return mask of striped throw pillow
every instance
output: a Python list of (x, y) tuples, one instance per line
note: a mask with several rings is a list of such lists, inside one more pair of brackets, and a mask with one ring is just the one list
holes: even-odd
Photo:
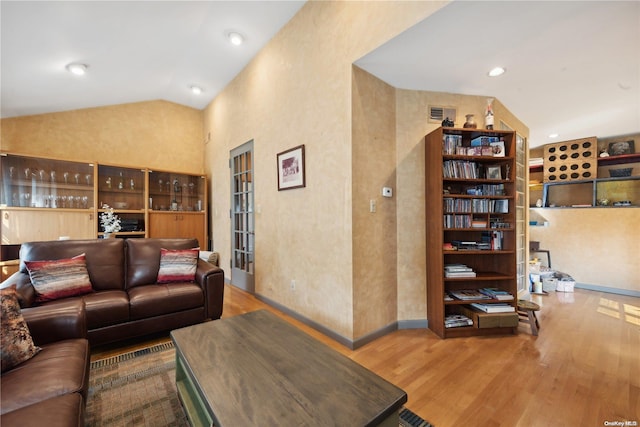
[(161, 251), (160, 265), (157, 282), (160, 283), (187, 282), (191, 282), (195, 281), (195, 276), (197, 264), (197, 260), (199, 255), (199, 248), (171, 250), (162, 248)]
[(67, 259), (39, 261), (24, 261), (36, 292), (36, 302), (43, 302), (90, 293), (92, 289), (91, 283), (86, 266), (86, 257), (84, 253), (75, 257)]

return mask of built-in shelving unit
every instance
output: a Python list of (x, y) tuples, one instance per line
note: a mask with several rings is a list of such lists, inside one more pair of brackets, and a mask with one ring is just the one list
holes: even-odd
[(0, 173), (2, 180), (0, 187), (0, 213), (2, 217), (1, 245), (19, 245), (27, 241), (44, 240), (56, 240), (63, 236), (73, 239), (87, 239), (105, 236), (100, 221), (100, 215), (111, 207), (121, 222), (121, 230), (114, 235), (121, 238), (150, 237), (176, 238), (180, 237), (197, 238), (203, 250), (208, 248), (206, 212), (206, 180), (205, 176), (168, 171), (153, 171), (146, 168), (137, 168), (111, 164), (86, 163), (2, 153), (0, 157)]

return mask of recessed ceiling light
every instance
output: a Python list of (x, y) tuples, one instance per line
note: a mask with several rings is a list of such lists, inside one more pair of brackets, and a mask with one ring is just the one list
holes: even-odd
[(226, 31), (226, 36), (230, 42), (231, 43), (236, 46), (237, 46), (241, 45), (244, 41), (244, 36), (238, 32), (236, 31), (228, 31), (227, 33)]
[(548, 135), (548, 137), (554, 139), (552, 138), (556, 138), (560, 135), (557, 133), (552, 133)]
[(197, 95), (201, 94), (204, 90), (200, 87), (196, 85), (191, 85), (189, 87), (192, 92), (193, 93)]
[(72, 73), (76, 75), (83, 75), (87, 72), (88, 65), (79, 63), (71, 63), (66, 66), (67, 70)]
[(507, 70), (504, 68), (500, 67), (496, 67), (494, 68), (488, 72), (488, 76), (492, 77), (496, 77), (501, 75)]

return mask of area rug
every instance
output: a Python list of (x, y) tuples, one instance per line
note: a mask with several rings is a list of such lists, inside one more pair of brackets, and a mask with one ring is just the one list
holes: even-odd
[[(171, 341), (150, 347), (91, 362), (89, 390), (86, 412), (86, 426), (95, 426), (112, 427), (116, 426), (187, 427), (189, 424), (176, 392), (175, 379), (175, 351)], [(399, 427), (433, 427), (432, 425), (404, 407), (400, 413)]]

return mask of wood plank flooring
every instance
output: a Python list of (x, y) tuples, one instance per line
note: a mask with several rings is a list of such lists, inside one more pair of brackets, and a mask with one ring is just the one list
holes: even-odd
[[(400, 330), (382, 337), (354, 351), (348, 349), (317, 331), (286, 315), (233, 286), (226, 286), (223, 318), (259, 309), (266, 308), (333, 348), (351, 358), (406, 391), (409, 397), (407, 407), (438, 427), (459, 426), (605, 426), (605, 422), (630, 421), (630, 425), (640, 425), (640, 298), (576, 289), (575, 293), (551, 293), (547, 296), (534, 296), (533, 300), (542, 306), (538, 316), (541, 326), (539, 337), (532, 336), (528, 325), (521, 322), (518, 334), (499, 337), (477, 337), (442, 340), (427, 330)], [(149, 344), (138, 342), (115, 348), (96, 349), (92, 356), (99, 359), (109, 353), (127, 351), (131, 347)]]

